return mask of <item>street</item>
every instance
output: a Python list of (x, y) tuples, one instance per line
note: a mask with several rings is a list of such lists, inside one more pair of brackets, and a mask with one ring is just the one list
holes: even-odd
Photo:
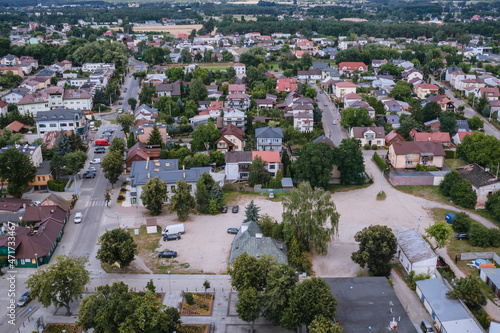
[[(321, 93), (321, 89), (315, 85), (313, 85), (317, 92), (317, 96), (318, 104), (319, 108), (323, 110), (322, 115), (322, 119), (325, 136), (329, 137), (337, 147), (341, 142), (344, 138), (348, 138), (344, 130), (340, 125), (340, 114), (335, 105), (330, 99), (326, 93)], [(336, 124), (334, 126), (333, 121), (335, 120)]]

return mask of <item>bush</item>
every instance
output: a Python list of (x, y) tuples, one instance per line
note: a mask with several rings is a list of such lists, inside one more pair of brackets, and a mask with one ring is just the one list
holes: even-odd
[(462, 212), (455, 214), (455, 218), (453, 221), (452, 227), (455, 232), (467, 233), (469, 230), (471, 226), (472, 220), (469, 216), (469, 215), (463, 212)]
[(69, 180), (50, 180), (47, 182), (49, 190), (60, 192), (64, 192), (65, 191), (65, 187), (68, 181)]
[(378, 148), (379, 147), (375, 144), (374, 143), (371, 147), (372, 150), (377, 150)]
[(193, 293), (185, 293), (184, 296), (185, 299), (187, 304), (190, 305), (194, 305), (195, 301), (194, 303), (194, 298), (192, 294)]
[(451, 191), (450, 196), (454, 203), (465, 208), (473, 209), (477, 201), (477, 195), (473, 189), (469, 181), (463, 179), (455, 183), (452, 187)]
[(456, 152), (456, 150), (445, 150), (445, 154), (446, 154), (445, 158), (455, 159), (457, 157)]
[(500, 191), (496, 191), (498, 192), (488, 194), (488, 199), (486, 203), (485, 208), (492, 214), (495, 219), (500, 220)]
[(440, 183), (439, 187), (439, 191), (445, 196), (450, 196), (451, 192), (451, 190), (454, 184), (462, 179), (459, 173), (455, 170), (452, 171), (446, 174), (442, 182)]
[(475, 225), (470, 232), (469, 241), (472, 246), (486, 248), (484, 247), (489, 247), (490, 243), (490, 233), (489, 229), (481, 225)]
[(370, 145), (368, 144), (366, 144), (362, 147), (366, 150), (369, 150), (370, 149)]
[(381, 170), (388, 170), (389, 168), (388, 166), (377, 153), (376, 151), (373, 156), (373, 160)]
[(500, 229), (492, 228), (489, 229), (489, 234), (490, 246), (493, 247), (500, 247)]
[(124, 196), (120, 194), (117, 198), (117, 202), (122, 202), (126, 199), (125, 198)]

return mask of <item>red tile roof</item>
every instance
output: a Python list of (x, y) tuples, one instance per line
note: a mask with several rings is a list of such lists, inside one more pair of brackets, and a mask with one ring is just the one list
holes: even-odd
[(252, 160), (256, 158), (258, 156), (264, 161), (270, 163), (275, 163), (280, 162), (280, 155), (279, 151), (252, 151)]

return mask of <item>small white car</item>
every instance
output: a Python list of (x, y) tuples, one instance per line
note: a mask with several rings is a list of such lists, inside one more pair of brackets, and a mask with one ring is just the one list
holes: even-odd
[(101, 158), (96, 158), (91, 161), (90, 160), (90, 164), (100, 164), (101, 162)]
[(269, 192), (269, 197), (270, 199), (274, 199), (274, 197), (275, 197), (273, 192), (271, 192), (270, 194)]
[(335, 121), (334, 119), (332, 123), (334, 124), (332, 125), (334, 125), (338, 124), (337, 123), (336, 119)]
[(75, 215), (74, 219), (74, 223), (81, 223), (82, 221), (82, 214), (81, 212), (77, 212)]

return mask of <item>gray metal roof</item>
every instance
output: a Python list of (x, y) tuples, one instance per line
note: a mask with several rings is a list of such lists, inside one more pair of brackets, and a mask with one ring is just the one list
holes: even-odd
[(283, 130), (279, 128), (276, 128), (271, 126), (267, 126), (267, 127), (256, 128), (255, 131), (255, 137), (258, 138), (283, 138)]
[(292, 178), (288, 177), (285, 177), (281, 179), (282, 188), (283, 187), (293, 187), (293, 183)]
[(408, 259), (413, 264), (425, 260), (433, 258), (437, 259), (437, 255), (434, 253), (429, 245), (415, 229), (410, 229), (405, 231), (399, 232), (395, 234), (398, 244), (401, 249), (405, 254)]
[(483, 268), (481, 269), (489, 278), (496, 286), (500, 287), (500, 268)]
[(203, 173), (210, 173), (211, 169), (210, 167), (191, 168), (186, 170), (179, 170), (178, 165), (178, 159), (161, 159), (163, 160), (152, 161), (154, 160), (146, 161), (133, 161), (130, 173), (130, 178), (132, 178), (132, 186), (142, 185), (146, 184), (148, 180), (157, 177), (161, 180), (171, 184), (175, 183), (179, 180), (182, 180), (186, 182), (196, 182)]
[(47, 111), (41, 111), (37, 112), (35, 120), (36, 122), (43, 121), (66, 120), (73, 120), (82, 118), (82, 112), (83, 111), (79, 110), (60, 108)]

